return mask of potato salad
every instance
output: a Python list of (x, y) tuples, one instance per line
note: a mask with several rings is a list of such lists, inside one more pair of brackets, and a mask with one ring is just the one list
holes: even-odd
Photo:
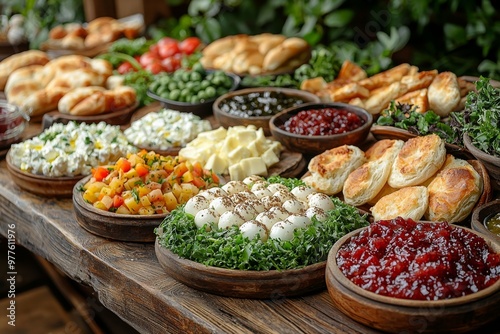
[(17, 144), (12, 145), (9, 153), (12, 163), (20, 169), (29, 173), (54, 177), (89, 175), (93, 167), (111, 163), (116, 161), (122, 156), (136, 152), (137, 148), (129, 144), (125, 136), (118, 126), (113, 126), (103, 122), (91, 124), (71, 122), (67, 124), (56, 123), (37, 136)]
[(198, 116), (191, 113), (186, 113), (168, 109), (163, 109), (159, 111), (150, 113), (132, 123), (130, 128), (123, 131), (130, 142), (139, 147), (145, 147), (154, 149), (165, 150), (172, 147), (182, 147), (196, 138), (199, 133), (212, 130), (209, 120), (203, 120)]

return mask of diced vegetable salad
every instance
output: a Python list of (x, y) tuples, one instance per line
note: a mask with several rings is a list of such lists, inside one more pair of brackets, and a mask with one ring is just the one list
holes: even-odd
[(143, 150), (136, 154), (131, 154), (126, 158), (122, 157), (113, 165), (100, 166), (93, 169), (91, 179), (82, 188), (84, 200), (99, 209), (114, 212), (119, 214), (148, 215), (169, 213), (179, 205), (185, 203), (202, 189), (207, 189), (219, 185), (219, 179), (216, 174), (202, 168), (201, 164), (184, 161), (177, 157), (171, 156), (162, 156), (152, 151)]

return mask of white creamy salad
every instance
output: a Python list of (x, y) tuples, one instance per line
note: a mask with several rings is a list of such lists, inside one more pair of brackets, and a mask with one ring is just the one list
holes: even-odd
[(139, 147), (145, 147), (155, 149), (164, 150), (173, 147), (180, 147), (184, 146), (195, 138), (202, 132), (212, 130), (209, 120), (203, 120), (198, 116), (191, 113), (186, 113), (168, 109), (163, 109), (159, 111), (150, 113), (132, 123), (130, 127), (124, 131), (126, 136), (130, 142)]
[(89, 175), (93, 167), (116, 162), (120, 157), (136, 152), (137, 148), (129, 144), (119, 126), (113, 126), (103, 122), (92, 124), (71, 122), (66, 125), (57, 122), (36, 137), (11, 146), (9, 154), (13, 164), (22, 170), (34, 174), (56, 177), (84, 175)]

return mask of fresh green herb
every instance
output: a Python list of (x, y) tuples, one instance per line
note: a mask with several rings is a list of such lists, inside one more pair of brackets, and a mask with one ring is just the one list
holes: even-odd
[(140, 70), (143, 68), (142, 67), (138, 61), (133, 57), (127, 54), (118, 52), (108, 52), (110, 53), (105, 53), (98, 56), (97, 57), (97, 58), (104, 59), (108, 61), (112, 64), (114, 68), (118, 68), (117, 67), (124, 62), (129, 62), (135, 70)]
[(114, 52), (126, 54), (130, 56), (142, 55), (148, 51), (150, 46), (154, 43), (152, 40), (148, 40), (144, 37), (140, 37), (132, 40), (125, 38), (119, 39), (112, 44), (109, 48), (109, 52)]
[(296, 178), (285, 178), (278, 175), (274, 176), (271, 176), (266, 179), (270, 183), (279, 183), (284, 185), (288, 187), (290, 190), (298, 186), (303, 186), (305, 185), (304, 181), (301, 180)]
[(92, 142), (91, 138), (87, 136), (86, 136), (84, 141), (86, 145), (90, 145)]
[(124, 84), (131, 87), (135, 89), (138, 101), (139, 101), (139, 107), (144, 106), (154, 101), (147, 94), (148, 87), (151, 83), (153, 81), (154, 75), (150, 72), (146, 70), (140, 70), (138, 71), (133, 71), (129, 72), (124, 75)]
[(139, 203), (140, 202), (140, 198), (138, 192), (136, 188), (133, 188), (131, 192), (132, 192), (132, 195), (135, 200), (136, 203)]
[(391, 101), (389, 108), (382, 111), (376, 122), (377, 125), (386, 126), (392, 126), (406, 130), (411, 133), (417, 135), (426, 135), (432, 133), (434, 133), (438, 135), (448, 143), (457, 143), (458, 137), (456, 132), (449, 123), (442, 120), (440, 116), (435, 113), (431, 110), (421, 113), (416, 111), (417, 108), (410, 104), (402, 104)]
[(250, 240), (242, 235), (236, 225), (229, 229), (216, 229), (209, 231), (195, 226), (193, 216), (184, 213), (182, 205), (170, 213), (155, 231), (161, 246), (165, 247), (181, 257), (188, 259), (210, 266), (242, 270), (282, 270), (299, 268), (326, 260), (329, 251), (335, 242), (344, 235), (354, 230), (368, 225), (367, 215), (361, 215), (357, 209), (344, 203), (337, 198), (331, 198), (335, 205), (335, 209), (328, 212), (328, 219), (324, 222), (320, 222), (313, 218), (313, 223), (306, 228), (295, 230), (293, 240), (287, 241), (269, 239), (264, 243), (257, 238)]
[(482, 76), (476, 83), (476, 88), (477, 92), (473, 92), (468, 93), (464, 111), (459, 113), (452, 113), (453, 122), (452, 123), (460, 134), (460, 139), (463, 133), (468, 133), (474, 146), (485, 152), (493, 155), (500, 156), (500, 90), (493, 87), (490, 83), (490, 79)]

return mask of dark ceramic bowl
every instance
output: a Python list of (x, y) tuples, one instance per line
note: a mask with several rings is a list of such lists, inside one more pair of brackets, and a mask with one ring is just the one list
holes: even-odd
[(500, 235), (494, 233), (487, 228), (486, 224), (486, 220), (494, 215), (500, 212), (500, 201), (499, 199), (486, 203), (476, 208), (473, 212), (471, 220), (471, 227), (476, 231), (486, 235), (500, 242)]
[(229, 113), (221, 109), (222, 105), (237, 96), (243, 96), (255, 93), (261, 93), (270, 92), (281, 93), (289, 97), (301, 100), (305, 103), (309, 103), (314, 102), (319, 103), (320, 101), (319, 97), (309, 92), (297, 89), (274, 87), (257, 87), (255, 88), (248, 88), (229, 92), (217, 98), (213, 105), (213, 113), (219, 124), (227, 128), (231, 126), (244, 125), (242, 126), (254, 125), (258, 128), (263, 128), (264, 132), (267, 136), (271, 135), (269, 124), (272, 115), (266, 116), (252, 116), (244, 117), (232, 114)]
[(474, 146), (470, 137), (466, 132), (463, 137), (464, 146), (468, 149), (471, 154), (484, 165), (487, 170), (491, 180), (492, 187), (496, 190), (500, 190), (500, 158), (489, 154), (481, 150)]
[[(364, 142), (368, 135), (373, 121), (373, 117), (369, 112), (362, 108), (343, 103), (331, 102), (333, 103), (309, 103), (287, 109), (272, 117), (269, 124), (272, 135), (275, 139), (281, 142), (285, 147), (291, 151), (299, 152), (310, 156), (319, 154), (327, 150), (344, 145), (358, 145)], [(293, 134), (281, 128), (284, 123), (293, 116), (304, 110), (319, 109), (321, 108), (334, 108), (345, 109), (356, 114), (366, 122), (363, 125), (352, 131), (340, 134), (323, 136), (312, 136)]]
[[(189, 112), (199, 116), (207, 116), (212, 114), (212, 106), (217, 97), (203, 102), (197, 103), (181, 102), (164, 98), (158, 95), (152, 91), (148, 89), (147, 91), (147, 95), (155, 100), (160, 102), (162, 106), (166, 108), (183, 112)], [(225, 74), (230, 77), (232, 81), (232, 85), (228, 92), (236, 90), (240, 84), (241, 78), (235, 74), (229, 73)]]

